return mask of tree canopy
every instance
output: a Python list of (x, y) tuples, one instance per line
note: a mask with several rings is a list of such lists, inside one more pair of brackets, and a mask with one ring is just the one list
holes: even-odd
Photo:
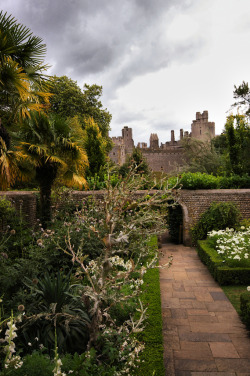
[(48, 67), (44, 63), (44, 59), (46, 51), (46, 47), (41, 38), (34, 36), (29, 28), (17, 22), (15, 18), (1, 11), (0, 14), (0, 116), (5, 124), (4, 125), (12, 124), (13, 121), (29, 115), (30, 110), (35, 110), (39, 111), (45, 107), (48, 102), (49, 96), (47, 82), (47, 78), (43, 73)]
[(231, 106), (234, 107), (241, 108), (247, 117), (250, 117), (250, 90), (249, 86), (247, 82), (243, 81), (242, 84), (237, 87), (238, 86), (234, 85), (234, 91), (233, 93), (236, 100), (236, 102)]
[(51, 107), (48, 112), (55, 113), (66, 118), (71, 117), (78, 116), (84, 128), (87, 123), (89, 118), (93, 118), (94, 122), (98, 125), (100, 131), (103, 137), (108, 141), (108, 133), (110, 129), (111, 115), (106, 109), (104, 109), (100, 98), (102, 94), (102, 86), (96, 85), (89, 85), (85, 84), (83, 91), (79, 87), (76, 82), (65, 76), (60, 77), (54, 76), (51, 82), (51, 91), (53, 94), (50, 99)]

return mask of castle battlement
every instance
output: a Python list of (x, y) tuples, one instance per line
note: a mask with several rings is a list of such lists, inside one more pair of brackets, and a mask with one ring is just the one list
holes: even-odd
[[(185, 138), (194, 138), (203, 141), (208, 141), (215, 137), (215, 122), (208, 122), (208, 111), (203, 111), (203, 113), (196, 112), (196, 120), (193, 120), (191, 127), (191, 132), (180, 129), (180, 138), (177, 142), (175, 139), (175, 134), (174, 130), (171, 130), (171, 140), (163, 143), (159, 146), (159, 139), (157, 133), (151, 133), (149, 141), (149, 148), (145, 142), (139, 142), (137, 146), (145, 157), (150, 167), (153, 171), (163, 171), (167, 173), (180, 168), (185, 164), (183, 153), (182, 140)], [(132, 153), (134, 148), (134, 143), (132, 135), (132, 129), (125, 125), (122, 131), (122, 136), (116, 137), (112, 137), (112, 139), (114, 146), (109, 155), (110, 159), (117, 164), (121, 165), (125, 163), (126, 156)]]

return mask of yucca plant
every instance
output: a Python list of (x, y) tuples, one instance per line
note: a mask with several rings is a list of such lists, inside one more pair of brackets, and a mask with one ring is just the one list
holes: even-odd
[(35, 344), (37, 341), (45, 347), (50, 352), (54, 350), (55, 344), (55, 331), (56, 329), (57, 343), (60, 352), (67, 352), (71, 353), (85, 351), (89, 336), (89, 326), (90, 320), (87, 313), (82, 299), (78, 292), (77, 285), (72, 285), (70, 281), (70, 274), (66, 275), (59, 271), (56, 275), (46, 273), (42, 278), (32, 281), (26, 278), (26, 286), (31, 290), (31, 294), (33, 298), (33, 304), (28, 309), (29, 315), (25, 317), (21, 327), (21, 338), (27, 346), (27, 343)]

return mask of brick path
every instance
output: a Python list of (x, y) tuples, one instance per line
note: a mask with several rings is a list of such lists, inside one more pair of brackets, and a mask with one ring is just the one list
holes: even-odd
[(160, 269), (160, 277), (163, 321), (164, 351), (164, 360), (167, 376), (250, 376), (250, 337), (245, 327), (241, 322), (237, 313), (219, 286), (213, 279), (207, 269), (201, 262), (194, 248), (185, 247), (181, 245), (165, 244), (162, 249), (161, 265), (166, 263), (170, 254), (175, 258), (170, 269)]

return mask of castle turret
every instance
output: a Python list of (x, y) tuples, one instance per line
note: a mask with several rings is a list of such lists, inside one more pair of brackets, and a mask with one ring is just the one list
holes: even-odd
[(174, 145), (175, 141), (175, 137), (174, 130), (171, 130), (171, 145)]
[(214, 136), (215, 138), (215, 123), (213, 122), (209, 122), (208, 119), (208, 111), (203, 111), (203, 113), (197, 112), (196, 115), (196, 120), (193, 120), (191, 127), (192, 138), (195, 138), (204, 141), (211, 140)]
[(124, 142), (125, 150), (126, 153), (131, 154), (133, 152), (134, 146), (134, 141), (132, 137), (132, 128), (127, 128), (129, 127), (125, 126), (124, 127), (122, 130), (122, 137)]
[(151, 134), (150, 137), (150, 149), (159, 149), (159, 142), (158, 135), (156, 134)]
[(180, 140), (184, 139), (183, 138), (183, 129), (180, 129)]

